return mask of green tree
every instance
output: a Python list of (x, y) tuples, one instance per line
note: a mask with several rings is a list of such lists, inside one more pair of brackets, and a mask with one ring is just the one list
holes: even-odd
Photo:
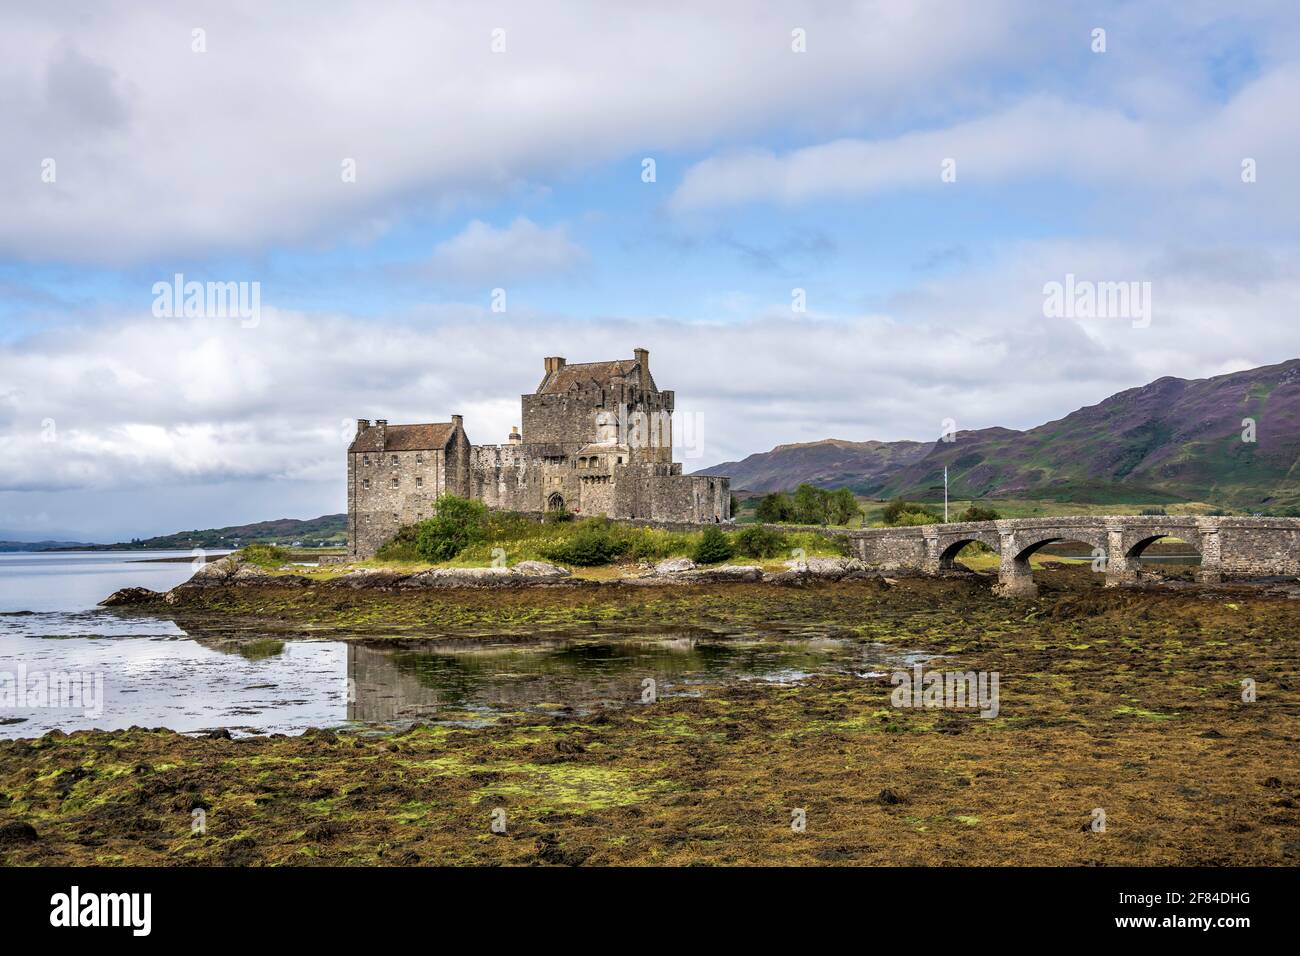
[(606, 518), (589, 518), (579, 522), (570, 533), (545, 549), (543, 553), (548, 559), (578, 566), (591, 566), (609, 564), (625, 554), (630, 546), (629, 540), (617, 533), (613, 523)]
[(860, 514), (862, 510), (852, 492), (846, 488), (841, 488), (829, 494), (828, 499), (828, 511), (830, 523), (837, 525), (847, 525), (852, 519)]
[(729, 559), (733, 554), (732, 546), (726, 534), (719, 528), (715, 526), (709, 526), (703, 533), (694, 551), (693, 560), (698, 564), (715, 564)]
[(829, 520), (829, 503), (830, 493), (803, 482), (796, 488), (793, 498), (794, 521), (803, 524), (827, 524)]
[(790, 496), (784, 492), (774, 492), (766, 495), (760, 500), (755, 512), (757, 520), (761, 522), (772, 523), (788, 522), (793, 520), (794, 510)]
[(487, 540), (488, 518), (488, 509), (482, 502), (450, 495), (444, 495), (438, 499), (434, 517), (418, 525), (417, 549), (421, 557), (428, 561), (434, 562), (450, 560), (471, 544)]
[(961, 522), (992, 521), (1001, 519), (1000, 513), (993, 509), (972, 504), (956, 519)]

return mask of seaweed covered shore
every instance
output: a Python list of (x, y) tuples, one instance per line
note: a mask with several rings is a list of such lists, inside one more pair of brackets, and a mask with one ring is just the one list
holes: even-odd
[[(397, 593), (358, 590), (325, 604), (302, 588), (213, 588), (168, 612), (194, 626), (312, 632), (404, 635), (537, 633), (596, 629), (634, 632), (658, 622), (710, 631), (822, 632), (927, 649), (938, 656), (926, 666), (1000, 673), (1000, 713), (988, 720), (972, 710), (895, 708), (889, 676), (818, 677), (801, 684), (744, 683), (588, 714), (514, 715), (477, 730), (427, 724), (393, 735), (324, 728), (293, 737), (190, 737), (163, 730), (90, 731), (0, 742), (0, 862), (7, 864), (1004, 864), (1294, 865), (1300, 861), (1300, 603), (1284, 589), (1175, 587), (1105, 591), (1084, 569), (1047, 570), (1037, 600), (1004, 603), (980, 579), (853, 581), (784, 589), (745, 583), (683, 589), (618, 588)], [(1243, 701), (1243, 680), (1251, 681), (1257, 698)], [(790, 825), (797, 809), (807, 822), (801, 832)]]

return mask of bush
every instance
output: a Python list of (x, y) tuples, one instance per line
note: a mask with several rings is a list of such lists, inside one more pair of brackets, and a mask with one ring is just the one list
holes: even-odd
[(445, 494), (437, 501), (435, 517), (418, 524), (417, 549), (420, 556), (430, 562), (446, 561), (453, 558), (469, 545), (487, 540), (488, 529), (488, 509), (482, 502)]
[(778, 531), (759, 524), (752, 524), (744, 527), (734, 535), (735, 551), (742, 555), (754, 558), (770, 558), (784, 554), (788, 547), (785, 535)]
[(408, 525), (400, 528), (396, 535), (378, 548), (375, 555), (376, 559), (383, 561), (404, 562), (416, 562), (421, 560), (418, 544), (419, 525)]
[(545, 523), (562, 523), (572, 521), (574, 516), (571, 512), (564, 508), (560, 508), (546, 511), (543, 519)]
[(903, 499), (895, 499), (886, 506), (882, 513), (882, 519), (887, 526), (908, 526), (938, 523), (943, 520), (939, 515), (922, 504), (910, 502)]
[(244, 561), (262, 568), (278, 568), (290, 559), (290, 554), (287, 550), (275, 545), (257, 544), (247, 546), (238, 552), (238, 556)]
[(726, 534), (719, 528), (715, 526), (709, 526), (703, 533), (695, 548), (693, 559), (697, 564), (715, 564), (731, 558), (733, 554), (732, 546)]
[(993, 521), (1001, 518), (1001, 514), (992, 509), (978, 506), (972, 504), (956, 519), (961, 522)]
[(542, 552), (548, 559), (578, 566), (593, 566), (611, 563), (626, 553), (629, 547), (628, 539), (616, 533), (611, 522), (604, 518), (590, 518), (579, 522), (573, 532), (564, 538), (545, 547)]

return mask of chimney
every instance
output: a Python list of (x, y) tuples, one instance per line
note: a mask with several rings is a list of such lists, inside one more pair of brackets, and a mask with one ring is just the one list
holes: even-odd
[(517, 426), (512, 426), (509, 438), (509, 444), (522, 444), (522, 436), (519, 431)]
[(639, 366), (639, 386), (643, 394), (649, 394), (650, 388), (649, 353), (647, 349), (642, 348), (634, 349), (635, 358)]
[(463, 417), (458, 414), (453, 414), (451, 417), (452, 424), (457, 427), (463, 430)]
[(567, 360), (563, 357), (544, 357), (544, 365), (545, 371), (548, 375), (561, 369), (565, 366)]
[(385, 447), (386, 437), (386, 429), (388, 423), (386, 419), (379, 419), (375, 421), (375, 426), (379, 432), (379, 450), (383, 451)]
[(357, 419), (356, 437), (359, 437), (363, 431), (365, 431), (370, 425), (370, 421), (365, 419)]

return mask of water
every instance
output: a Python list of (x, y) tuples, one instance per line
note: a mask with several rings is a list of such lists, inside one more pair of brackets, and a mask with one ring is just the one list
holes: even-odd
[[(72, 552), (0, 553), (0, 613), (28, 611), (57, 612), (76, 612), (89, 610), (114, 591), (129, 586), (164, 591), (186, 580), (193, 572), (189, 551), (134, 551), (130, 552)], [(149, 559), (180, 557), (188, 560), (171, 562), (156, 562)]]
[(93, 607), (96, 602), (124, 585), (165, 590), (190, 576), (190, 563), (136, 564), (143, 553), (0, 555), (0, 737), (34, 737), (52, 729), (163, 727), (189, 733), (227, 727), (233, 734), (298, 733), (308, 727), (333, 726), (398, 729), (418, 720), (476, 727), (509, 713), (588, 713), (603, 707), (641, 706), (649, 678), (659, 698), (698, 693), (701, 685), (753, 680), (789, 683), (828, 673), (871, 675), (909, 666), (923, 657), (841, 638), (706, 638), (669, 632), (635, 637), (594, 634), (564, 640), (377, 642), (257, 639), (188, 635), (170, 620)]

